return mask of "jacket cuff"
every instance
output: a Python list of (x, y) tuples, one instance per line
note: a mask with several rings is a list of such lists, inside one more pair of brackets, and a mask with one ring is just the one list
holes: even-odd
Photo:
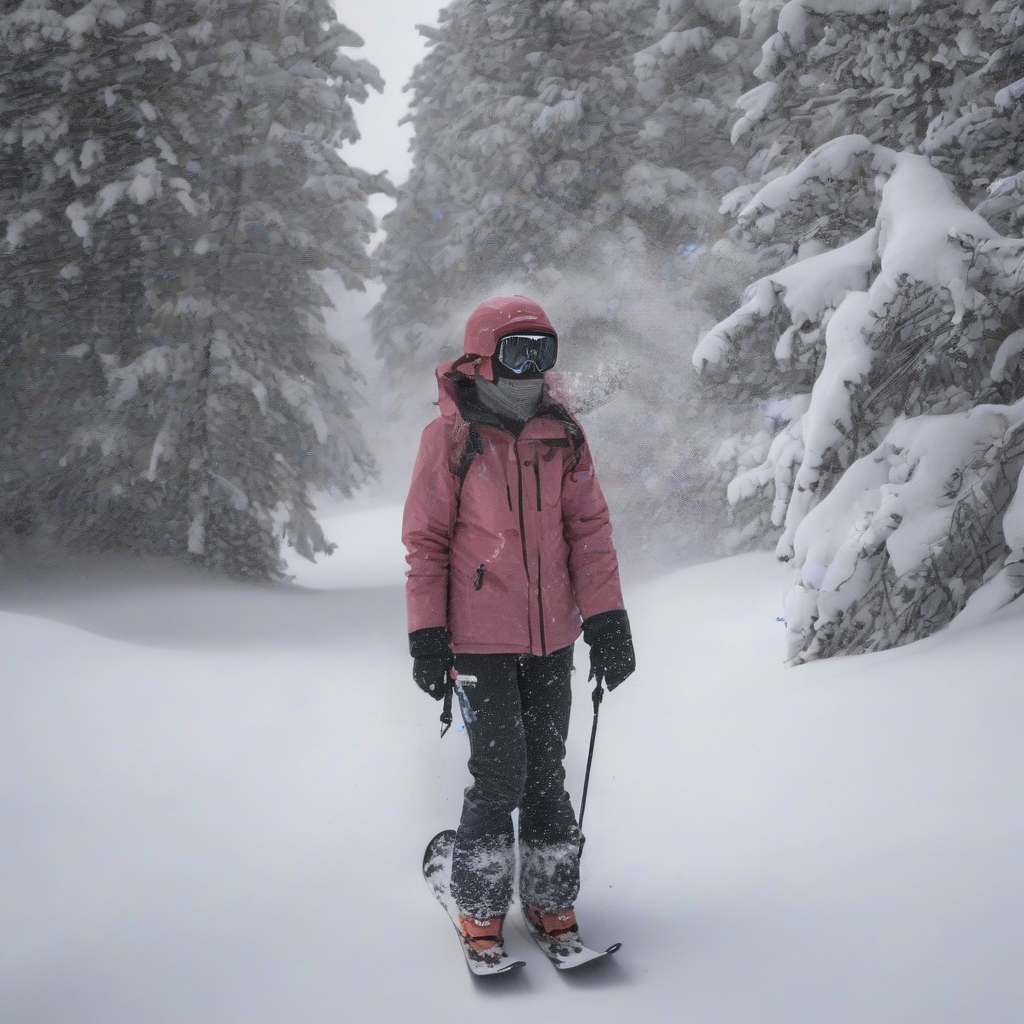
[(631, 633), (628, 615), (624, 609), (619, 609), (596, 614), (583, 621), (582, 625), (584, 641), (591, 646), (596, 642), (612, 639), (614, 640), (631, 639)]
[(417, 630), (409, 634), (409, 648), (412, 658), (445, 658), (450, 656), (450, 650), (448, 632), (446, 628), (442, 627), (429, 627)]

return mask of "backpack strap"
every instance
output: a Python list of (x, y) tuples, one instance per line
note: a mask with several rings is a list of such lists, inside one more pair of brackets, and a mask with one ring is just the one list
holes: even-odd
[(478, 433), (474, 424), (470, 423), (455, 472), (458, 482), (458, 493), (460, 497), (465, 480), (473, 461), (478, 454), (483, 454), (484, 450), (483, 440)]
[(473, 423), (463, 423), (456, 426), (452, 433), (452, 447), (449, 451), (448, 468), (456, 479), (456, 521), (458, 517), (458, 510), (464, 483), (475, 457), (484, 452), (484, 443)]

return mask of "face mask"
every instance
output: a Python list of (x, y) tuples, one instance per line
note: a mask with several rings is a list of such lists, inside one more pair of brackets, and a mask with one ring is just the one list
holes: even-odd
[(542, 377), (534, 377), (523, 379), (499, 378), (493, 383), (477, 376), (476, 381), (477, 394), (481, 403), (487, 408), (498, 415), (523, 424), (536, 412), (542, 396), (544, 381)]

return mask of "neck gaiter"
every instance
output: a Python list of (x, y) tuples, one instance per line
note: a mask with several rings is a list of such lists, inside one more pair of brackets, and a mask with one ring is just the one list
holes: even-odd
[(478, 377), (476, 381), (477, 396), (482, 404), (497, 415), (519, 423), (525, 423), (536, 412), (541, 400), (544, 382), (542, 377), (519, 379), (499, 378), (494, 382)]

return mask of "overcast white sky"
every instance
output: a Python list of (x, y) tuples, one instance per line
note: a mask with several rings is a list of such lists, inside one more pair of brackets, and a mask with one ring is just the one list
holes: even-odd
[(384, 94), (372, 93), (367, 103), (355, 106), (357, 122), (363, 137), (358, 143), (342, 150), (346, 161), (374, 173), (386, 168), (395, 184), (405, 181), (411, 165), (407, 147), (412, 134), (410, 125), (398, 127), (398, 122), (407, 111), (408, 94), (401, 92), (413, 69), (425, 53), (425, 39), (414, 30), (417, 23), (436, 25), (438, 11), (446, 5), (447, 0), (379, 0), (375, 4), (363, 0), (334, 0), (340, 21), (363, 37), (365, 44), (361, 51), (348, 51), (354, 56), (365, 58), (378, 67), (386, 82)]

